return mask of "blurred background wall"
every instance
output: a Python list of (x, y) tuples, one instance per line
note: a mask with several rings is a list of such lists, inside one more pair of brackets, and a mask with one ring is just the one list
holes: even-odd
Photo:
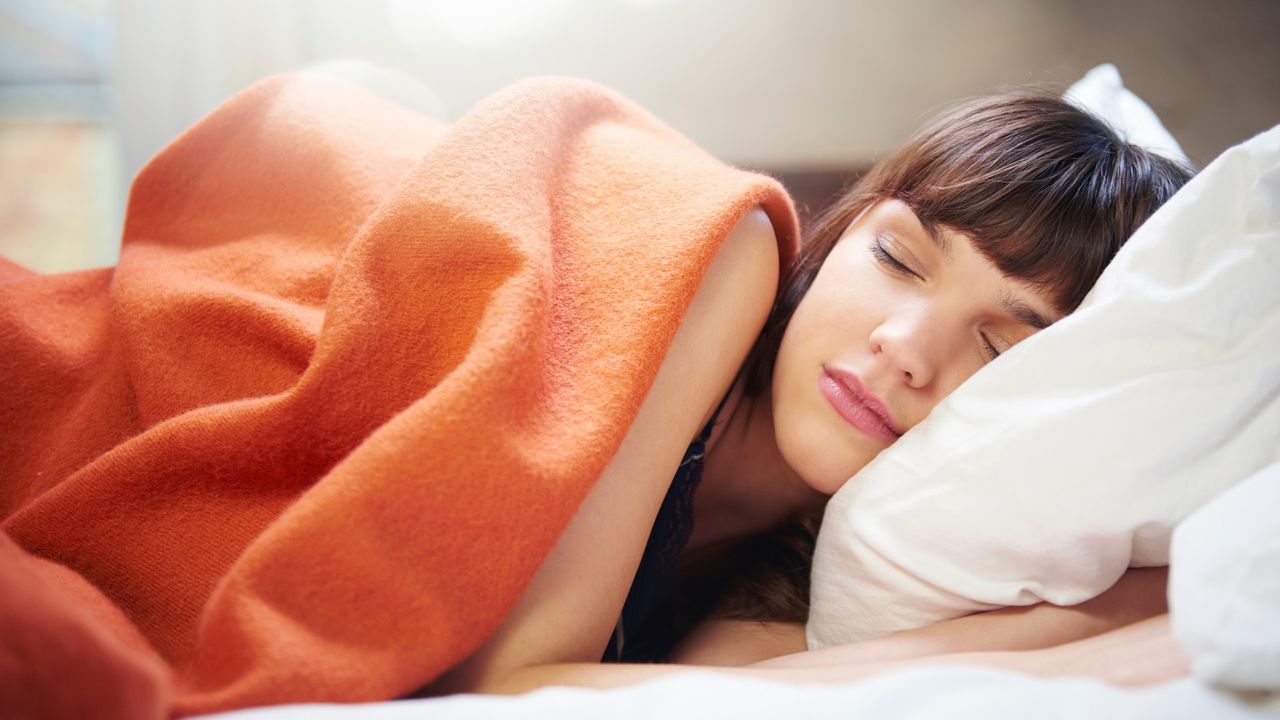
[(64, 270), (114, 262), (129, 179), (164, 143), (228, 96), (266, 74), (319, 64), (381, 84), (423, 111), (451, 121), (491, 91), (524, 76), (553, 73), (589, 77), (622, 91), (721, 158), (782, 176), (803, 199), (829, 191), (905, 138), (924, 118), (948, 102), (1015, 83), (1040, 82), (1062, 89), (1100, 62), (1116, 63), (1127, 85), (1148, 101), (1199, 167), (1226, 148), (1280, 121), (1280, 2), (1269, 0), (631, 0), (0, 0), (0, 254), (43, 271)]

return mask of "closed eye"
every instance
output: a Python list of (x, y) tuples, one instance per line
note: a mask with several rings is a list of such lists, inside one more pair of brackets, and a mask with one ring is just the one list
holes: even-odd
[(1001, 353), (1000, 351), (995, 348), (988, 338), (984, 335), (982, 337), (982, 341), (985, 347), (984, 348), (990, 360), (996, 359)]
[(907, 277), (920, 277), (904, 264), (897, 259), (884, 248), (880, 237), (876, 237), (869, 250), (883, 266), (884, 265), (894, 272)]
[[(869, 249), (877, 261), (895, 273), (909, 278), (920, 276), (895, 257), (885, 248), (881, 237), (877, 236)], [(993, 361), (1002, 354), (993, 344), (987, 336), (981, 336), (984, 351), (989, 361)]]

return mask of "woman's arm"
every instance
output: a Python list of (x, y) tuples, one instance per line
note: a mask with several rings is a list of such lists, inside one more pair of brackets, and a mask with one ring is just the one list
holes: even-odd
[(672, 663), (710, 666), (811, 667), (900, 660), (964, 652), (1034, 649), (1059, 645), (1106, 632), (1166, 612), (1167, 567), (1128, 570), (1116, 584), (1096, 598), (1072, 607), (1060, 607), (1042, 603), (1034, 606), (1005, 608), (971, 615), (869, 641), (807, 651), (803, 625), (742, 620), (708, 620), (695, 627), (672, 653)]
[(753, 666), (724, 668), (654, 665), (565, 664), (523, 668), (475, 690), (482, 693), (513, 695), (548, 686), (569, 686), (599, 688), (621, 687), (694, 669), (797, 684), (826, 684), (850, 682), (890, 670), (943, 665), (965, 665), (1007, 670), (1043, 677), (1077, 676), (1095, 678), (1119, 686), (1136, 687), (1169, 680), (1189, 674), (1189, 663), (1171, 635), (1167, 615), (1160, 615), (1091, 638), (1063, 645), (1035, 650), (959, 653), (907, 660), (808, 667), (769, 667)]
[(778, 249), (772, 226), (762, 209), (748, 212), (724, 240), (683, 318), (654, 381), (622, 443), (513, 608), (493, 634), (474, 653), (417, 693), (424, 696), (476, 691), (523, 667), (553, 663), (598, 662), (622, 607), (654, 519), (684, 450), (731, 382), (771, 309), (778, 278)]
[(962, 652), (1028, 650), (1057, 646), (1105, 633), (1167, 612), (1167, 568), (1137, 568), (1129, 570), (1109, 589), (1097, 597), (1078, 605), (1062, 607), (1044, 603), (1023, 607), (1013, 607), (974, 614), (869, 641), (802, 652), (761, 661), (761, 667), (808, 667), (867, 662), (890, 661)]
[(804, 653), (807, 649), (804, 624), (797, 623), (734, 619), (710, 619), (699, 624), (671, 651), (670, 660), (671, 664), (725, 667), (738, 667), (780, 657)]

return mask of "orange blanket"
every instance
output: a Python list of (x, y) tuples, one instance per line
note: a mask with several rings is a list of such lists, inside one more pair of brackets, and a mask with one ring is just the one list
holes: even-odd
[(448, 128), (340, 81), (305, 74), (264, 80), (223, 105), (158, 154), (133, 183), (118, 267), (47, 277), (0, 261), (0, 706), (87, 717), (181, 715), (292, 701), (355, 701), (394, 698), (424, 684), (477, 648), (514, 603), (621, 441), (717, 246), (748, 208), (762, 203), (776, 224), (784, 263), (795, 252), (795, 221), (789, 199), (774, 180), (726, 167), (619, 95), (585, 82), (554, 78), (522, 82), (486, 100)]

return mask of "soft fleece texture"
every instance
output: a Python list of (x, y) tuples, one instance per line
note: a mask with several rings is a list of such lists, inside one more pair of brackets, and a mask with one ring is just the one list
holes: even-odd
[(118, 267), (47, 277), (0, 262), (0, 623), (0, 704), (21, 716), (157, 717), (307, 700), (357, 701), (394, 698), (431, 680), (477, 647), (507, 613), (624, 437), (698, 284), (723, 238), (745, 212), (762, 203), (774, 222), (784, 264), (795, 253), (795, 217), (785, 192), (771, 179), (727, 167), (619, 95), (583, 81), (538, 78), (499, 92), (448, 128), (340, 81), (305, 74), (267, 79), (233, 98), (162, 151), (134, 181)]

